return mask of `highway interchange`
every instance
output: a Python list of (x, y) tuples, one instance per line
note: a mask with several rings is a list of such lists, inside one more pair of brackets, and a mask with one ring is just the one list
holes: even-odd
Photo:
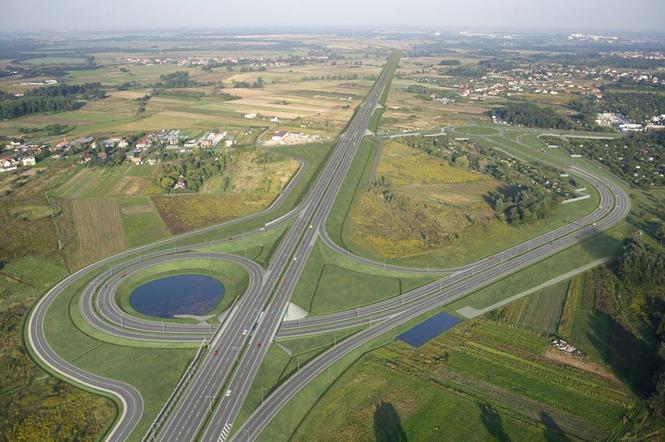
[[(380, 263), (350, 254), (329, 237), (325, 227), (327, 218), (379, 102), (389, 83), (399, 58), (394, 54), (346, 129), (303, 201), (292, 210), (246, 235), (286, 223), (290, 223), (266, 270), (250, 259), (228, 254), (199, 251), (202, 246), (226, 242), (230, 238), (171, 248), (175, 241), (213, 232), (219, 228), (252, 220), (278, 211), (300, 176), (295, 177), (275, 202), (263, 212), (121, 253), (97, 262), (69, 276), (46, 293), (34, 306), (29, 316), (26, 334), (32, 353), (54, 373), (75, 383), (117, 397), (121, 409), (115, 423), (106, 436), (108, 440), (126, 440), (142, 416), (143, 403), (139, 392), (129, 385), (86, 372), (61, 358), (48, 344), (44, 331), (44, 319), (52, 302), (75, 282), (92, 277), (82, 291), (78, 307), (87, 324), (99, 332), (122, 339), (178, 343), (203, 343), (200, 361), (183, 379), (144, 439), (166, 441), (195, 440), (226, 440), (234, 434), (237, 440), (253, 440), (288, 401), (322, 371), (363, 344), (396, 327), (558, 252), (611, 227), (627, 215), (631, 205), (626, 193), (613, 182), (577, 167), (571, 167), (569, 172), (584, 179), (597, 189), (600, 197), (599, 207), (581, 219), (477, 262), (450, 269), (419, 269), (397, 266), (387, 266), (393, 270), (446, 276), (397, 297), (346, 311), (310, 317), (297, 321), (283, 321), (289, 301), (310, 253), (319, 238), (330, 247), (368, 265), (385, 266)], [(124, 278), (156, 264), (191, 259), (227, 260), (242, 266), (249, 274), (248, 289), (229, 310), (221, 326), (153, 321), (135, 317), (123, 311), (117, 304), (115, 293)], [(274, 391), (240, 428), (234, 428), (234, 423), (273, 338), (329, 332), (362, 325), (368, 327), (342, 341), (307, 364)]]

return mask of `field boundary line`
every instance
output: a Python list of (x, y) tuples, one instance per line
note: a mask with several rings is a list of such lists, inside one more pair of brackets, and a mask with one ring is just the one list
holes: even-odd
[(545, 288), (571, 278), (587, 271), (600, 265), (607, 263), (610, 259), (609, 257), (605, 257), (587, 264), (576, 269), (544, 282), (536, 286), (498, 302), (481, 309), (477, 309), (470, 306), (466, 306), (459, 309), (456, 312), (468, 319), (471, 319), (486, 313), (500, 307)]

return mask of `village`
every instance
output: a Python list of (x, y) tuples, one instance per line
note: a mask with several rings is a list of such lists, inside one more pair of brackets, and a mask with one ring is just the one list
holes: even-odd
[(66, 137), (59, 142), (51, 144), (20, 140), (13, 140), (6, 144), (0, 156), (0, 173), (8, 172), (16, 170), (20, 167), (28, 167), (35, 166), (38, 161), (48, 158), (57, 160), (76, 155), (80, 155), (78, 162), (83, 164), (96, 160), (103, 163), (112, 155), (119, 153), (123, 160), (135, 164), (157, 165), (160, 161), (159, 149), (182, 154), (192, 153), (196, 149), (214, 149), (222, 146), (229, 148), (235, 146), (237, 142), (233, 135), (228, 132), (207, 131), (196, 137), (190, 137), (178, 129), (164, 129), (146, 134), (133, 141), (129, 137), (113, 136), (107, 138), (81, 137), (69, 141)]
[[(420, 83), (428, 83), (455, 90), (460, 97), (472, 100), (483, 101), (489, 98), (502, 96), (509, 97), (519, 94), (529, 94), (554, 95), (567, 94), (592, 95), (599, 99), (603, 97), (602, 90), (595, 85), (604, 82), (617, 82), (628, 81), (649, 84), (653, 86), (665, 87), (665, 76), (661, 73), (648, 73), (642, 70), (632, 69), (599, 68), (555, 63), (524, 67), (517, 67), (507, 70), (490, 70), (477, 78), (465, 78), (465, 82), (458, 82), (455, 76), (451, 76), (445, 71), (439, 71), (444, 77), (431, 77), (418, 74), (409, 78)], [(429, 97), (436, 100), (440, 94), (435, 94)]]

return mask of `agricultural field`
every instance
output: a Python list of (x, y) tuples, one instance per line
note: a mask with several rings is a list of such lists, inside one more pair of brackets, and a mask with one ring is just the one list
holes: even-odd
[(256, 150), (245, 150), (236, 155), (223, 175), (213, 177), (204, 183), (198, 194), (174, 195), (160, 195), (151, 197), (153, 203), (171, 233), (176, 234), (250, 214), (267, 208), (279, 195), (301, 166), (299, 161), (268, 152)]
[[(458, 439), (485, 440), (495, 438), (501, 440), (561, 440), (567, 437), (599, 439), (610, 434), (622, 424), (622, 417), (634, 405), (632, 396), (621, 383), (547, 358), (548, 339), (534, 332), (486, 319), (480, 319), (459, 326), (417, 350), (402, 343), (393, 343), (365, 355), (341, 376), (309, 413), (294, 434), (294, 440), (365, 440), (375, 437), (422, 440)], [(342, 411), (338, 406), (339, 402), (346, 404)]]
[(124, 234), (122, 217), (119, 200), (110, 198), (96, 198), (92, 199), (73, 199), (69, 207), (74, 228), (74, 243), (67, 249), (69, 253), (68, 262), (72, 268), (80, 268), (96, 260), (100, 257), (111, 255), (125, 249), (127, 245)]
[(138, 165), (122, 164), (114, 167), (81, 167), (76, 174), (52, 192), (52, 196), (71, 199), (93, 197), (130, 196), (144, 195), (150, 190), (150, 186), (159, 172), (159, 168), (146, 165)]
[(570, 282), (565, 281), (546, 288), (530, 296), (514, 302), (502, 309), (498, 315), (499, 318), (508, 322), (533, 329), (549, 335), (555, 335), (558, 333), (564, 306), (568, 294), (570, 289)]
[[(66, 79), (71, 82), (88, 82), (99, 81), (107, 90), (107, 98), (89, 102), (79, 110), (46, 115), (33, 115), (0, 123), (0, 135), (15, 136), (20, 128), (39, 128), (51, 124), (65, 124), (73, 127), (66, 137), (114, 135), (126, 135), (153, 130), (179, 128), (192, 134), (218, 127), (227, 127), (237, 131), (246, 128), (281, 128), (313, 131), (326, 139), (334, 137), (345, 124), (356, 106), (372, 84), (371, 78), (380, 72), (383, 58), (363, 58), (360, 66), (354, 58), (336, 63), (323, 61), (294, 68), (288, 65), (270, 67), (263, 71), (237, 72), (231, 67), (222, 67), (205, 70), (199, 68), (170, 65), (136, 65), (127, 62), (124, 57), (109, 57), (102, 55), (98, 58), (106, 63), (95, 69), (72, 71)], [(179, 89), (168, 89), (156, 95), (150, 87), (160, 81), (160, 77), (176, 71), (187, 72), (198, 86)], [(0, 88), (22, 93), (27, 88), (2, 80)], [(144, 111), (139, 111), (138, 99), (146, 95), (151, 97)], [(254, 83), (260, 77), (264, 85), (259, 88), (241, 86)], [(253, 119), (244, 118), (244, 114), (258, 114)], [(280, 56), (268, 52), (263, 56)], [(192, 54), (172, 54), (185, 57)], [(129, 89), (120, 85), (131, 84)]]

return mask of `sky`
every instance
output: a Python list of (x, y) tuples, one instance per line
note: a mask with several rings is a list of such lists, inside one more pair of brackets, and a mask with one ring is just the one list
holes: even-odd
[(273, 26), (290, 27), (344, 26), (371, 27), (397, 26), (404, 27), (428, 27), (482, 29), (511, 29), (579, 31), (603, 31), (665, 32), (665, 0), (245, 0), (0, 0), (0, 29), (5, 31), (98, 30), (178, 30), (186, 28), (225, 28)]

